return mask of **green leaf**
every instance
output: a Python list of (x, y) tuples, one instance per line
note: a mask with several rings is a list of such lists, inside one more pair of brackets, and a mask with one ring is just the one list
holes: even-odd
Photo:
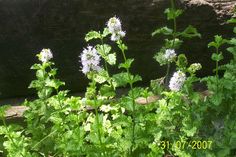
[(115, 96), (115, 93), (112, 87), (108, 85), (105, 85), (101, 86), (100, 90), (99, 90), (101, 95), (104, 96), (108, 97), (112, 97)]
[(110, 34), (110, 32), (108, 28), (104, 28), (102, 35), (103, 38)]
[(178, 67), (183, 69), (186, 68), (187, 64), (188, 66), (187, 56), (186, 58), (185, 54), (180, 54), (179, 56), (178, 54), (178, 59), (176, 63), (176, 64)]
[(37, 70), (42, 68), (41, 64), (34, 64), (33, 67), (32, 65), (30, 69)]
[(53, 91), (52, 88), (48, 87), (43, 88), (42, 90), (38, 91), (38, 97), (42, 99), (44, 99), (50, 97)]
[(183, 37), (190, 38), (195, 37), (199, 37), (200, 39), (201, 35), (202, 34), (198, 33), (197, 29), (190, 25), (182, 32), (181, 33), (177, 33), (177, 37), (179, 35)]
[(156, 29), (152, 34), (152, 36), (154, 36), (158, 34), (171, 35), (172, 35), (173, 31), (173, 30), (167, 27), (161, 27), (163, 28)]
[(110, 54), (106, 57), (105, 58), (106, 61), (111, 65), (115, 65), (116, 63), (116, 55), (117, 54), (114, 53)]
[(232, 47), (227, 48), (227, 52), (228, 51), (234, 55), (236, 56), (236, 46)]
[(234, 45), (236, 46), (236, 38), (232, 38), (232, 39), (228, 41), (229, 44)]
[(50, 87), (57, 89), (61, 86), (64, 85), (65, 85), (65, 83), (60, 81), (61, 80), (55, 79), (52, 80), (48, 79), (45, 81), (45, 86)]
[(87, 42), (93, 39), (100, 39), (101, 38), (101, 34), (99, 32), (93, 31), (91, 31), (87, 33), (85, 37), (86, 42)]
[(128, 59), (124, 62), (126, 63), (122, 63), (117, 67), (122, 68), (129, 69), (130, 68), (132, 63), (133, 63), (134, 59)]
[(233, 18), (229, 20), (228, 19), (227, 23), (236, 23), (236, 18)]
[(103, 57), (101, 58), (106, 58), (108, 54), (109, 54), (111, 50), (111, 46), (107, 44), (102, 44), (104, 45), (98, 45), (96, 46), (98, 53)]
[(100, 72), (94, 75), (94, 79), (97, 83), (101, 84), (107, 81), (109, 78), (108, 72), (105, 70), (103, 68)]
[(129, 78), (128, 73), (124, 72), (120, 73), (119, 73), (112, 76), (112, 80), (113, 79), (115, 84), (113, 84), (117, 87), (123, 87), (121, 86), (125, 87), (129, 81)]
[(0, 109), (0, 118), (5, 118), (6, 109), (7, 110), (12, 106), (8, 105), (3, 105), (5, 106), (1, 106)]
[(218, 49), (219, 47), (228, 42), (228, 41), (222, 38), (222, 36), (217, 35), (213, 36), (215, 37), (215, 40), (214, 41), (209, 43), (208, 46), (209, 47), (214, 47)]
[(45, 76), (45, 71), (41, 69), (40, 69), (36, 71), (36, 76), (39, 80), (43, 80), (46, 75)]
[(223, 57), (222, 53), (216, 54), (217, 53), (213, 53), (211, 57), (212, 60), (216, 61), (220, 62), (219, 61), (223, 60), (224, 57)]
[(178, 17), (183, 13), (183, 10), (178, 9), (176, 10), (171, 8), (167, 8), (164, 13), (167, 14), (167, 19), (170, 20), (176, 19)]
[[(137, 75), (133, 76), (135, 77), (131, 77), (131, 83), (136, 83), (134, 82), (142, 81), (142, 80), (141, 76)], [(131, 74), (131, 76), (132, 76), (132, 75)]]
[(37, 89), (45, 87), (44, 86), (44, 85), (43, 81), (38, 80), (35, 80), (31, 81), (31, 82), (28, 88), (36, 88)]
[(165, 39), (165, 46), (166, 48), (175, 49), (179, 49), (183, 42), (183, 41), (177, 38), (174, 39), (176, 40), (173, 40)]

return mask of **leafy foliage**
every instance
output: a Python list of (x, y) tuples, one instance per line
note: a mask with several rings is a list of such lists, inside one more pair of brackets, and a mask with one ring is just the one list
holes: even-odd
[[(200, 37), (195, 28), (191, 26), (187, 27), (183, 32), (176, 32), (176, 19), (184, 12), (175, 8), (172, 0), (172, 7), (165, 11), (168, 20), (172, 20), (174, 24), (173, 29), (165, 27), (156, 30), (152, 35), (165, 35), (170, 38), (165, 40), (165, 44), (154, 58), (162, 65), (169, 65), (173, 62), (177, 70), (186, 75), (184, 82), (179, 91), (172, 91), (166, 88), (165, 81), (167, 76), (151, 81), (150, 87), (138, 87), (135, 83), (142, 80), (141, 76), (132, 73), (132, 66), (136, 59), (126, 57), (128, 46), (120, 39), (113, 43), (108, 44), (104, 42), (111, 34), (106, 27), (102, 32), (92, 31), (85, 36), (85, 41), (97, 40), (95, 47), (102, 59), (103, 65), (99, 71), (91, 71), (85, 75), (90, 80), (84, 98), (69, 96), (68, 91), (60, 89), (65, 83), (56, 78), (57, 72), (53, 62), (48, 60), (39, 64), (35, 64), (30, 68), (36, 71), (36, 79), (32, 81), (29, 87), (36, 90), (38, 97), (31, 101), (25, 100), (24, 104), (28, 109), (24, 113), (25, 125), (9, 124), (6, 118), (6, 113), (10, 106), (0, 106), (0, 142), (0, 156), (18, 157), (33, 157), (50, 156), (67, 157), (71, 156), (88, 157), (145, 157), (159, 157), (163, 156), (190, 157), (206, 156), (211, 157), (230, 157), (235, 156), (236, 142), (236, 68), (236, 37), (227, 40), (216, 34), (214, 41), (208, 44), (209, 48), (215, 49), (211, 59), (216, 62), (215, 76), (207, 76), (199, 79), (195, 73), (202, 68), (200, 63), (189, 64), (186, 56), (182, 53), (175, 57), (170, 61), (163, 59), (165, 51), (173, 52), (173, 49), (178, 49), (183, 42), (180, 38)], [(230, 46), (226, 49), (232, 56), (230, 62), (223, 65), (218, 65), (223, 59), (223, 54), (220, 50), (225, 43)], [(198, 92), (193, 88), (193, 84), (200, 81), (206, 83), (208, 90), (204, 92)], [(125, 86), (129, 90), (121, 96), (117, 97), (117, 89)], [(118, 53), (123, 57), (123, 62), (119, 63), (116, 59)], [(117, 69), (118, 73), (110, 73), (110, 66)], [(114, 51), (114, 46), (119, 49), (119, 53)], [(230, 19), (229, 23), (235, 23), (235, 19)], [(177, 75), (175, 82), (177, 84), (179, 80)], [(222, 76), (217, 73), (222, 70)]]

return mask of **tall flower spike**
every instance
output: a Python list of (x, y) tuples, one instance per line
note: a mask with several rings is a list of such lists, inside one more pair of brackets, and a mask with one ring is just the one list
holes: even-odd
[(121, 21), (118, 19), (120, 18), (114, 17), (113, 17), (109, 19), (107, 23), (107, 26), (109, 31), (112, 35), (111, 36), (111, 40), (113, 41), (117, 41), (121, 39), (119, 38), (123, 38), (125, 36), (125, 32), (123, 30), (122, 32), (122, 28)]
[(179, 70), (180, 71), (175, 72), (172, 77), (169, 84), (169, 87), (171, 91), (176, 91), (176, 92), (180, 90), (182, 87), (186, 79), (186, 76), (184, 72), (183, 74), (183, 72)]
[(173, 49), (168, 49), (165, 51), (164, 58), (169, 62), (171, 62), (175, 59), (176, 55), (175, 50)]
[(39, 60), (43, 62), (47, 62), (54, 57), (53, 56), (53, 55), (50, 49), (42, 49), (42, 50), (39, 55)]
[(100, 56), (99, 56), (97, 51), (94, 47), (90, 46), (89, 46), (85, 49), (84, 49), (81, 55), (82, 71), (85, 75), (86, 74), (91, 71), (98, 71), (102, 68), (99, 66), (100, 62)]

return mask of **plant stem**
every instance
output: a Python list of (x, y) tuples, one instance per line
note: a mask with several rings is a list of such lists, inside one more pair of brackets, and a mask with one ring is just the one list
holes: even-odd
[[(94, 99), (95, 111), (96, 122), (97, 128), (97, 132), (100, 146), (103, 150), (104, 151), (105, 151), (104, 148), (101, 137), (101, 133), (100, 128), (101, 127), (99, 118), (98, 109), (97, 103), (97, 99), (96, 95), (94, 95)], [(93, 87), (95, 90), (96, 86), (96, 83), (94, 79), (92, 79), (93, 83)]]
[[(216, 93), (218, 93), (218, 81), (219, 77), (218, 70), (219, 66), (219, 62), (217, 59), (216, 64)], [(219, 49), (217, 46), (216, 51), (218, 57), (219, 54)]]
[[(173, 40), (172, 47), (170, 48), (174, 49), (175, 47), (175, 41), (177, 29), (177, 22), (175, 17), (174, 16), (173, 23), (173, 31), (172, 36)], [(168, 63), (166, 73), (165, 80), (165, 84), (167, 88), (168, 85), (169, 74), (171, 66), (171, 65), (172, 64)], [(171, 9), (174, 10), (175, 10), (175, 5), (174, 0), (171, 0)]]
[(58, 130), (55, 130), (49, 134), (42, 139), (31, 148), (33, 149), (46, 139), (57, 131)]
[[(105, 60), (105, 68), (108, 74), (109, 79), (110, 77), (110, 76), (107, 62)], [(101, 37), (101, 41), (103, 52), (105, 52), (104, 45), (103, 37)], [(109, 82), (113, 90), (115, 90), (114, 86), (111, 80)]]
[(169, 74), (170, 68), (170, 63), (168, 63), (167, 68), (165, 79), (165, 84), (167, 88), (168, 85)]
[[(127, 70), (128, 78), (130, 81), (129, 83), (131, 90), (132, 106), (132, 110), (133, 108), (132, 112), (132, 116), (131, 116), (133, 124), (132, 122), (132, 144), (130, 150), (130, 154), (132, 154), (133, 149), (135, 142), (135, 128), (136, 124), (135, 119), (135, 100), (133, 90), (133, 82), (131, 80), (131, 76), (129, 70), (129, 68), (125, 69)], [(126, 62), (127, 59), (125, 54), (124, 49), (121, 48), (122, 53), (124, 61)], [(117, 43), (120, 44), (121, 44), (121, 42), (121, 41)]]

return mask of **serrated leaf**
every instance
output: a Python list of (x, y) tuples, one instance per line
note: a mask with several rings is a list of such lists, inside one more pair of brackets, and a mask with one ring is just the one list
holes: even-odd
[(236, 46), (236, 38), (232, 38), (232, 39), (228, 41), (229, 44), (234, 45)]
[(133, 63), (134, 59), (128, 59), (124, 62), (126, 63), (122, 63), (117, 67), (122, 68), (129, 69), (130, 68), (132, 63)]
[(172, 20), (180, 16), (183, 12), (184, 11), (179, 9), (175, 10), (177, 9), (167, 8), (164, 13), (167, 14), (167, 18), (168, 20)]
[(97, 45), (97, 49), (98, 53), (103, 57), (101, 58), (106, 58), (108, 54), (109, 54), (111, 50), (111, 46), (107, 44), (102, 44), (104, 45)]
[(106, 72), (103, 68), (97, 75), (96, 73), (94, 79), (97, 83), (101, 84), (105, 82), (109, 79), (109, 74), (108, 76), (107, 70)]
[(115, 65), (116, 63), (116, 54), (114, 53), (110, 54), (104, 59), (111, 65)]
[(91, 31), (87, 33), (85, 37), (86, 42), (87, 42), (93, 39), (97, 39), (101, 38), (101, 34), (99, 32), (95, 31)]
[(115, 96), (115, 93), (112, 87), (108, 85), (105, 85), (101, 86), (100, 90), (99, 90), (101, 95), (104, 96), (108, 97), (112, 97)]
[(224, 57), (223, 57), (222, 53), (216, 54), (217, 53), (213, 53), (211, 57), (212, 60), (216, 61), (220, 62), (219, 61), (223, 60)]
[(208, 46), (209, 47), (213, 47), (218, 48), (224, 44), (228, 42), (227, 40), (222, 38), (222, 36), (216, 35), (214, 37), (215, 40), (214, 41), (209, 43)]
[(199, 34), (196, 28), (190, 25), (182, 32), (177, 34), (178, 35), (182, 36), (183, 37), (190, 38), (195, 37), (199, 37), (200, 39), (201, 35), (200, 32)]
[(231, 47), (227, 48), (227, 52), (228, 51), (236, 56), (236, 45), (235, 47)]
[(65, 85), (65, 83), (60, 81), (61, 80), (53, 79), (54, 80), (47, 79), (45, 82), (45, 86), (50, 87), (57, 89), (61, 86), (64, 85)]
[(173, 30), (167, 27), (161, 27), (163, 28), (156, 29), (152, 34), (152, 36), (154, 36), (158, 34), (171, 35), (172, 35), (173, 31)]
[(33, 67), (32, 65), (30, 69), (36, 70), (41, 69), (42, 65), (41, 67), (41, 64), (34, 64)]
[(121, 86), (125, 87), (129, 81), (129, 78), (128, 73), (124, 72), (120, 73), (119, 73), (112, 76), (113, 81), (114, 80), (116, 87), (123, 87)]
[(102, 35), (103, 38), (110, 34), (110, 32), (108, 28), (104, 28)]

